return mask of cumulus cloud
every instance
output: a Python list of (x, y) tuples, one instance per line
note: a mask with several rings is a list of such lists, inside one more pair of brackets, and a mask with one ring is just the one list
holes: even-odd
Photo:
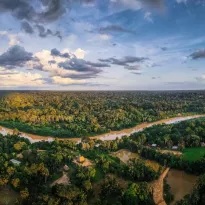
[(11, 46), (16, 45), (20, 43), (20, 41), (17, 34), (10, 34), (6, 31), (0, 31), (0, 36), (2, 36), (8, 38), (9, 42), (9, 46)]
[(26, 51), (23, 47), (17, 45), (15, 46), (10, 47), (7, 51), (0, 55), (0, 66), (3, 66), (9, 68), (13, 68), (22, 66), (27, 62), (33, 60), (34, 60), (33, 55), (32, 53)]
[(195, 60), (202, 58), (205, 58), (205, 49), (201, 49), (201, 50), (196, 51), (192, 53), (189, 57)]
[(56, 64), (56, 61), (54, 60), (49, 60), (48, 63), (51, 64)]
[(15, 87), (15, 88), (20, 86), (31, 87), (40, 87), (45, 86), (45, 81), (41, 79), (42, 77), (40, 74), (36, 73), (26, 72), (28, 73), (22, 72), (20, 72), (16, 70), (6, 70), (2, 68), (2, 70), (0, 67), (0, 86), (5, 88), (10, 87)]
[(58, 50), (55, 48), (51, 50), (51, 54), (52, 56), (56, 56), (64, 58), (70, 58), (71, 57), (69, 53), (65, 52), (67, 53), (62, 53)]
[[(67, 70), (76, 71), (81, 73), (85, 73), (86, 74), (85, 76), (89, 75), (90, 77), (94, 77), (98, 74), (102, 72), (102, 69), (100, 68), (107, 67), (111, 67), (107, 64), (103, 63), (96, 63), (88, 61), (82, 60), (84, 59), (79, 59), (74, 57), (68, 61), (62, 62), (58, 64), (59, 67), (64, 69)], [(82, 74), (80, 77), (82, 78)]]
[[(82, 59), (78, 57), (82, 57), (81, 54), (78, 48), (75, 52), (71, 52), (66, 49), (61, 51), (55, 49), (51, 51), (45, 50), (44, 50), (35, 54), (38, 60), (39, 58), (40, 63), (42, 66), (42, 70), (48, 72), (53, 76), (59, 76), (63, 78), (69, 78), (78, 80), (83, 79), (96, 78), (99, 74), (103, 72), (102, 68), (111, 66), (109, 65), (110, 64), (87, 61), (83, 59)], [(70, 58), (65, 58), (64, 55), (66, 53), (70, 54)], [(76, 55), (72, 53), (76, 53), (78, 55)], [(54, 60), (55, 62), (52, 61)]]
[(127, 64), (131, 63), (142, 62), (146, 60), (147, 60), (147, 58), (141, 57), (126, 56), (123, 58), (119, 59), (113, 58), (103, 59), (99, 59), (100, 62), (104, 62), (117, 65), (124, 66), (130, 66)]
[(33, 7), (32, 1), (18, 0), (1, 0), (0, 3), (0, 12), (9, 12), (16, 18), (20, 20), (24, 20), (24, 19), (31, 22), (51, 22), (56, 20), (63, 15), (66, 11), (66, 1), (64, 0), (36, 0), (45, 8), (42, 10), (37, 11), (37, 9)]
[[(53, 76), (52, 79), (53, 83), (60, 84), (60, 85), (64, 85), (75, 84), (76, 82), (76, 80), (72, 80), (71, 78), (63, 78), (59, 76)], [(81, 82), (77, 82), (80, 83), (84, 83), (84, 81), (79, 81)]]

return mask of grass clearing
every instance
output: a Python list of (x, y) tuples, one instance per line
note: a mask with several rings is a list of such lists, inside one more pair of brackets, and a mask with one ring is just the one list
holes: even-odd
[(186, 148), (183, 150), (183, 154), (182, 157), (184, 160), (194, 161), (199, 160), (205, 155), (205, 148), (203, 147), (199, 147), (197, 148)]
[(99, 167), (95, 167), (96, 172), (95, 176), (93, 180), (94, 183), (98, 182), (103, 179), (104, 175), (102, 171)]

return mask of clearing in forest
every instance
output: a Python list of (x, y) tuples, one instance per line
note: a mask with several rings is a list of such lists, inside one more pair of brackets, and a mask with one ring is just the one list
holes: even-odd
[(183, 158), (185, 160), (193, 161), (200, 160), (205, 154), (205, 147), (200, 147), (196, 148), (185, 148), (183, 151), (182, 159)]

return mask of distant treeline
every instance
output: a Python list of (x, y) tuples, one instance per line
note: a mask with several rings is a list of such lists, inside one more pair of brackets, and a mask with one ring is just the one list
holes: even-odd
[(190, 114), (203, 113), (205, 112), (205, 91), (194, 91), (184, 92), (180, 91), (176, 92), (139, 92), (135, 91), (117, 92), (62, 92), (42, 91), (37, 92), (33, 91), (27, 92), (9, 92), (0, 92), (0, 124), (12, 128), (17, 128), (21, 131), (47, 136), (51, 135), (57, 137), (73, 137), (90, 136), (107, 132), (111, 130), (119, 130), (125, 128), (131, 127), (142, 122), (149, 122), (173, 116)]

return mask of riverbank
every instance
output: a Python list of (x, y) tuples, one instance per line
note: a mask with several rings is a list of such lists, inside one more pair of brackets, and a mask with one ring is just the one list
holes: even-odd
[[(92, 137), (89, 138), (94, 139), (99, 139), (103, 141), (108, 140), (114, 140), (117, 138), (121, 138), (126, 135), (129, 136), (134, 133), (137, 132), (139, 132), (146, 128), (156, 125), (163, 124), (163, 123), (168, 124), (172, 124), (187, 120), (198, 118), (205, 117), (205, 113), (204, 115), (195, 115), (183, 117), (177, 117), (160, 120), (155, 122), (148, 123), (144, 123), (134, 126), (136, 127), (120, 130), (122, 131), (112, 131), (108, 133), (99, 135)], [(46, 141), (51, 142), (55, 140), (55, 138), (50, 136), (46, 137), (22, 132), (21, 131), (19, 137), (23, 137), (27, 139), (32, 143), (42, 141)], [(0, 133), (3, 135), (12, 134), (13, 132), (13, 130), (5, 127), (0, 126)], [(77, 143), (81, 141), (81, 138), (57, 138), (60, 140), (69, 140), (73, 141)]]

